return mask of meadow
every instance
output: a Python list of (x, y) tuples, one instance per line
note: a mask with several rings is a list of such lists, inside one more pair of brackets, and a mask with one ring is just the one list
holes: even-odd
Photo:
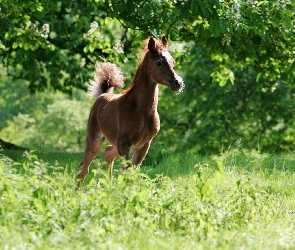
[(89, 175), (80, 190), (75, 192), (75, 177), (82, 154), (66, 153), (49, 153), (0, 150), (0, 249), (7, 249), (295, 249), (295, 156), (291, 154), (269, 154), (239, 149), (225, 152), (218, 155), (199, 155), (195, 154), (173, 155), (168, 153), (156, 158), (149, 154), (140, 171), (132, 170), (121, 173), (121, 160), (116, 160), (114, 178), (108, 179), (100, 156), (92, 164)]

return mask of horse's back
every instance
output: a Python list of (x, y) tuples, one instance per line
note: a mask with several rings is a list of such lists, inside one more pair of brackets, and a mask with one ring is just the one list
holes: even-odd
[(98, 99), (102, 99), (107, 101), (108, 102), (114, 100), (112, 101), (116, 100), (122, 96), (123, 94), (106, 93), (105, 93), (104, 93), (100, 95)]
[(106, 93), (102, 94), (98, 97), (93, 105), (91, 110), (96, 111), (98, 116), (105, 108), (110, 109), (114, 109), (114, 106), (116, 106), (116, 101), (122, 94), (121, 94)]

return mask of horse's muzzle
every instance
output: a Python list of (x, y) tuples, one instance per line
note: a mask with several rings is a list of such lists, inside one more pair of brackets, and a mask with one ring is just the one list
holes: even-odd
[(174, 91), (179, 93), (183, 91), (185, 85), (184, 84), (182, 78), (177, 75), (174, 80), (170, 81), (169, 82), (170, 88)]

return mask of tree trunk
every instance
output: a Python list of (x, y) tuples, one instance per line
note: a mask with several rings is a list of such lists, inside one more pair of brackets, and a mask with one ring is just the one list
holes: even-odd
[(26, 148), (21, 147), (11, 143), (3, 141), (4, 140), (0, 139), (0, 148), (4, 149), (13, 150), (26, 150)]

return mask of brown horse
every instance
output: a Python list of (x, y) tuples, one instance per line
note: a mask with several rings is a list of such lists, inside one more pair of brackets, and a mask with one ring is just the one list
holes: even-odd
[(165, 36), (160, 40), (150, 38), (142, 60), (139, 64), (130, 88), (122, 94), (112, 94), (114, 87), (122, 88), (124, 85), (124, 77), (121, 71), (116, 65), (109, 63), (104, 63), (96, 66), (95, 80), (90, 82), (89, 88), (91, 95), (97, 99), (91, 109), (87, 128), (86, 147), (83, 160), (80, 164), (80, 170), (77, 177), (78, 181), (77, 189), (80, 186), (88, 172), (89, 166), (93, 159), (100, 151), (102, 144), (106, 138), (111, 144), (105, 148), (105, 160), (107, 170), (112, 177), (112, 171), (114, 159), (118, 156), (123, 156), (128, 162), (130, 159), (130, 152), (133, 151), (132, 164), (123, 167), (123, 170), (133, 165), (140, 165), (147, 154), (151, 142), (153, 138), (158, 132), (160, 128), (160, 122), (157, 110), (158, 96), (158, 83), (168, 86), (175, 92), (181, 92), (184, 87), (183, 80), (174, 71), (174, 60), (167, 50), (168, 44), (169, 43)]

